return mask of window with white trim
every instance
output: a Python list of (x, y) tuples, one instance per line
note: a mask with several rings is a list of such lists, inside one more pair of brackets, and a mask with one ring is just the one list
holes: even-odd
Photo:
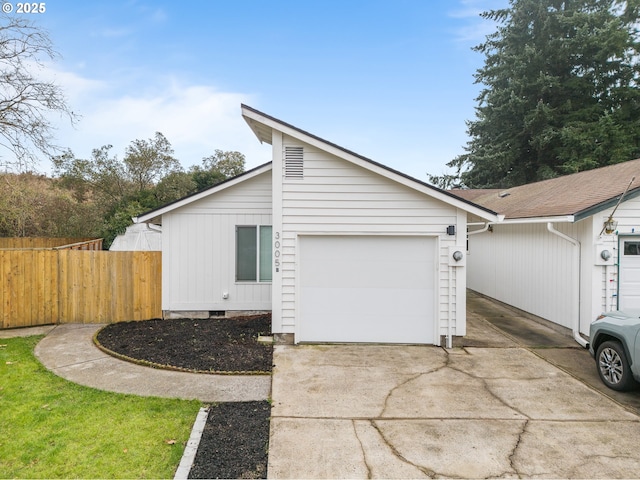
[(241, 282), (272, 282), (272, 226), (261, 225), (259, 226), (236, 226), (236, 281)]

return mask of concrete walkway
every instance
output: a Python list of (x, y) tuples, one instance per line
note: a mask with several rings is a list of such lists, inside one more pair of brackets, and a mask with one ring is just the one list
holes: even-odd
[(147, 396), (189, 399), (195, 399), (205, 402), (223, 402), (261, 400), (267, 399), (270, 395), (271, 375), (223, 375), (201, 374), (155, 369), (120, 360), (105, 354), (93, 344), (93, 335), (104, 325), (86, 324), (66, 324), (52, 327), (37, 327), (33, 329), (8, 330), (0, 333), (6, 337), (19, 334), (46, 334), (45, 338), (36, 345), (35, 354), (45, 367), (57, 375), (75, 383), (103, 390)]

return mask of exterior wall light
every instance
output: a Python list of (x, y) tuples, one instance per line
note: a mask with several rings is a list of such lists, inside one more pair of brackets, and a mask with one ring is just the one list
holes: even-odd
[(456, 250), (453, 254), (453, 259), (457, 262), (463, 259), (464, 256), (462, 252), (458, 250)]
[(616, 230), (618, 222), (610, 218), (604, 222), (604, 230), (606, 234), (612, 234)]

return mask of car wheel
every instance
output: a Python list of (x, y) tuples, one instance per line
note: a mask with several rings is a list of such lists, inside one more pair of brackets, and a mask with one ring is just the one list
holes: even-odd
[(622, 345), (616, 341), (606, 341), (601, 344), (597, 350), (596, 359), (599, 375), (604, 384), (609, 388), (620, 391), (629, 390), (634, 384), (629, 365)]

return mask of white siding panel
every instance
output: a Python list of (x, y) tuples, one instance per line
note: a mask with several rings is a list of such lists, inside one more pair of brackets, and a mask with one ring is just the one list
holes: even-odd
[[(572, 326), (572, 314), (575, 310), (572, 286), (575, 257), (574, 248), (570, 243), (548, 232), (545, 224), (532, 224), (528, 225), (495, 225), (493, 231), (475, 235), (469, 237), (468, 274), (468, 284), (469, 288), (513, 306), (569, 328)], [(558, 230), (576, 239), (579, 230), (575, 225), (563, 224), (555, 226)]]
[[(163, 216), (163, 235), (167, 239), (163, 244), (163, 310), (181, 311), (188, 310), (267, 310), (271, 308), (271, 283), (239, 283), (235, 281), (235, 226), (240, 225), (271, 225), (271, 171), (261, 175), (200, 200)], [(223, 298), (224, 292), (228, 293), (228, 299)]]
[[(457, 236), (446, 236), (447, 225), (458, 225), (460, 212), (454, 207), (372, 172), (306, 144), (301, 143), (285, 135), (283, 139), (283, 147), (289, 145), (302, 145), (304, 149), (304, 180), (290, 180), (283, 177), (282, 220), (283, 255), (282, 260), (283, 292), (287, 295), (282, 304), (282, 325), (285, 333), (295, 333), (296, 312), (298, 299), (295, 291), (297, 266), (296, 262), (298, 234), (387, 235), (422, 235), (438, 238), (437, 246), (440, 250), (437, 278), (445, 277), (448, 270), (448, 249), (450, 245), (464, 244), (464, 230)], [(436, 324), (448, 326), (448, 289), (439, 289), (434, 316), (440, 311)], [(460, 267), (461, 273), (458, 286), (464, 283), (464, 269)], [(465, 323), (465, 312), (458, 312), (460, 322)], [(444, 336), (447, 332), (443, 326), (439, 334)], [(455, 316), (451, 321), (455, 333)], [(282, 171), (273, 174), (284, 176)]]
[[(621, 235), (636, 235), (640, 234), (640, 197), (624, 200), (618, 208), (613, 216), (618, 223), (616, 231)], [(607, 267), (605, 275), (603, 292), (602, 294), (604, 303), (599, 310), (594, 310), (593, 314), (596, 315), (605, 310), (615, 309), (619, 308), (618, 301), (618, 286), (619, 273), (617, 267)], [(615, 258), (618, 259), (618, 243), (620, 236), (615, 235), (603, 235), (603, 240), (611, 246)], [(613, 209), (609, 209), (594, 217), (594, 228), (601, 232), (603, 221), (609, 217)]]
[[(615, 213), (614, 218), (618, 221), (618, 225), (617, 229), (619, 233), (629, 234), (634, 233), (640, 233), (640, 197), (637, 197), (623, 202)], [(609, 211), (603, 212), (604, 216), (608, 218)], [(602, 228), (602, 224), (600, 224), (600, 228)]]

